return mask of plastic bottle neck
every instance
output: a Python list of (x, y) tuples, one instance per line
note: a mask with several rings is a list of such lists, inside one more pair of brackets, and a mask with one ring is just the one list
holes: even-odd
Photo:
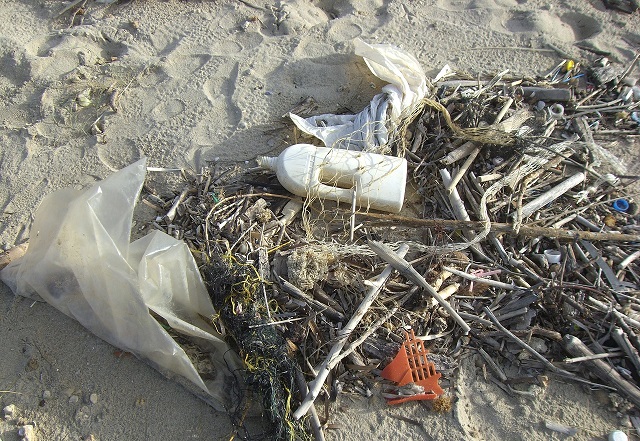
[(276, 172), (277, 172), (277, 157), (258, 156), (260, 157), (257, 158), (257, 162), (260, 167)]

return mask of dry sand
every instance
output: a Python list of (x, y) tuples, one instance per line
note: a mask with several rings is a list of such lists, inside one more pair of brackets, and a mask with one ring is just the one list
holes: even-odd
[[(89, 1), (85, 13), (70, 27), (70, 13), (57, 16), (67, 2), (44, 0), (0, 0), (0, 206), (0, 246), (6, 249), (28, 240), (33, 214), (43, 196), (61, 187), (83, 187), (146, 155), (150, 166), (199, 169), (209, 161), (252, 161), (258, 155), (276, 152), (295, 142), (292, 124), (282, 116), (302, 98), (311, 95), (318, 103), (317, 114), (344, 109), (359, 111), (383, 85), (370, 74), (365, 64), (352, 54), (352, 39), (395, 44), (414, 54), (431, 77), (446, 63), (463, 72), (492, 74), (508, 69), (517, 75), (549, 72), (565, 55), (589, 62), (605, 51), (612, 60), (628, 64), (640, 42), (640, 16), (606, 10), (600, 0), (549, 1), (535, 0), (300, 0), (267, 2), (263, 0), (175, 1), (139, 0), (103, 5)], [(143, 363), (87, 333), (81, 326), (46, 304), (14, 297), (6, 286), (0, 284), (0, 407), (15, 403), (16, 416), (0, 423), (0, 439), (17, 440), (18, 422), (35, 422), (39, 440), (94, 440), (227, 439), (232, 429), (229, 419)], [(415, 403), (389, 409), (380, 398), (343, 397), (331, 409), (329, 439), (547, 440), (567, 437), (544, 428), (544, 420), (579, 428), (573, 439), (604, 439), (609, 431), (629, 424), (625, 414), (617, 415), (611, 397), (553, 377), (548, 388), (533, 388), (534, 397), (510, 397), (486, 380), (474, 356), (465, 359), (453, 379), (456, 402), (452, 413), (438, 415)], [(610, 146), (631, 173), (640, 173), (638, 146), (622, 141)], [(398, 414), (422, 423), (420, 427), (393, 417)], [(171, 176), (163, 173), (156, 181), (171, 181)]]

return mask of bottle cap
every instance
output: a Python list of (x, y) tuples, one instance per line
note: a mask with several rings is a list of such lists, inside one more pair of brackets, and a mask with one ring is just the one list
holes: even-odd
[(549, 107), (549, 114), (552, 120), (553, 119), (561, 119), (564, 115), (564, 108), (561, 104), (557, 103)]
[(620, 212), (626, 212), (629, 208), (629, 203), (627, 200), (623, 199), (618, 199), (613, 202), (613, 209)]

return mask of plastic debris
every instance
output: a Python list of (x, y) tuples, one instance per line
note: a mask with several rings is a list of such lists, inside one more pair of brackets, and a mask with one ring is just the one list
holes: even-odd
[(408, 401), (425, 400), (431, 400), (440, 396), (444, 392), (437, 382), (442, 375), (435, 370), (435, 364), (427, 359), (428, 350), (424, 346), (423, 341), (415, 337), (414, 330), (405, 333), (405, 340), (396, 356), (386, 368), (382, 371), (381, 376), (386, 379), (395, 382), (399, 387), (394, 394), (384, 394), (389, 404), (400, 404)]
[(557, 250), (553, 249), (547, 249), (549, 250), (544, 250), (544, 255), (546, 259), (549, 264), (555, 264), (560, 263), (561, 259), (561, 252)]
[[(80, 323), (100, 338), (126, 351), (134, 353), (165, 373), (178, 375), (197, 386), (197, 394), (211, 405), (221, 410), (232, 405), (228, 390), (233, 382), (228, 367), (236, 363), (228, 354), (228, 347), (211, 325), (200, 317), (216, 314), (192, 255), (186, 244), (160, 231), (154, 231), (130, 244), (130, 237), (134, 205), (144, 181), (146, 162), (144, 158), (84, 190), (63, 189), (48, 195), (38, 209), (33, 226), (34, 232), (25, 255), (11, 263), (0, 272), (1, 279), (17, 294), (27, 297), (38, 296)], [(215, 360), (218, 376), (206, 385), (185, 352), (153, 316), (149, 310), (161, 317), (176, 331), (205, 340), (216, 354)]]
[(616, 431), (613, 431), (609, 434), (608, 439), (610, 441), (626, 441), (628, 440), (628, 436), (623, 432), (619, 430), (614, 430)]
[(562, 119), (564, 115), (564, 108), (561, 104), (557, 103), (556, 103), (549, 107), (549, 115), (551, 119), (558, 120)]
[(290, 112), (290, 117), (301, 130), (318, 138), (329, 148), (343, 148), (353, 150), (365, 150), (383, 154), (391, 132), (400, 121), (402, 115), (408, 115), (417, 107), (427, 91), (426, 76), (418, 60), (412, 55), (390, 44), (376, 44), (370, 45), (357, 38), (354, 42), (356, 55), (362, 56), (372, 73), (381, 79), (390, 83), (382, 88), (383, 93), (374, 96), (369, 105), (359, 113), (354, 115), (345, 115), (323, 114), (304, 119)]
[(309, 197), (313, 199), (320, 198), (349, 203), (354, 199), (357, 205), (390, 212), (399, 212), (403, 206), (406, 182), (407, 166), (406, 159), (366, 152), (351, 151), (314, 146), (309, 144), (297, 144), (287, 148), (277, 157), (259, 157), (257, 161), (260, 166), (275, 171), (282, 186), (296, 195)]
[(630, 204), (629, 203), (626, 199), (618, 199), (613, 202), (613, 209), (620, 212), (626, 212), (629, 208)]

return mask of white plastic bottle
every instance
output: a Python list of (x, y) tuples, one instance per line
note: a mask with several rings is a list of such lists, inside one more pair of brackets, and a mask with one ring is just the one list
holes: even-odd
[(308, 144), (296, 144), (287, 148), (277, 157), (258, 157), (257, 161), (260, 166), (275, 172), (281, 185), (292, 193), (300, 196), (333, 200), (351, 204), (355, 192), (356, 203), (361, 207), (390, 212), (399, 212), (403, 206), (407, 172), (407, 163), (405, 159), (396, 157), (364, 152), (315, 146)]

